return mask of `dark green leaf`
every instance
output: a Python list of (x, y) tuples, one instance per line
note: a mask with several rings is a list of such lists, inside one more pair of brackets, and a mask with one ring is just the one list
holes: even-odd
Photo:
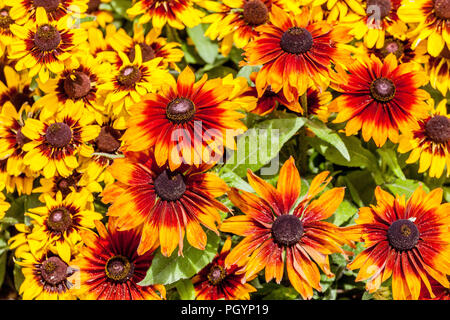
[(218, 53), (218, 44), (213, 42), (207, 37), (206, 38), (204, 34), (208, 26), (203, 24), (200, 24), (193, 28), (188, 28), (186, 29), (189, 36), (191, 38), (195, 45), (197, 52), (200, 56), (206, 63), (213, 64)]

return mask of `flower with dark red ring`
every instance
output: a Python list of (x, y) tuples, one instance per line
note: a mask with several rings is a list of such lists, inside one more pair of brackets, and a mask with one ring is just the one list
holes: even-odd
[(203, 163), (217, 162), (217, 158), (223, 154), (225, 146), (231, 149), (236, 149), (234, 137), (246, 130), (245, 125), (239, 120), (245, 116), (237, 110), (243, 109), (242, 100), (235, 96), (235, 92), (245, 90), (248, 83), (235, 81), (231, 77), (219, 78), (208, 80), (206, 74), (196, 83), (194, 72), (187, 66), (180, 74), (176, 82), (174, 78), (168, 77), (162, 89), (157, 94), (149, 94), (143, 98), (142, 103), (134, 105), (130, 110), (131, 115), (127, 123), (127, 129), (123, 136), (124, 150), (133, 152), (147, 150), (153, 147), (157, 163), (160, 167), (167, 163), (172, 171), (183, 163), (197, 166)]
[(82, 29), (70, 28), (75, 23), (75, 19), (69, 20), (70, 16), (66, 16), (57, 21), (49, 21), (44, 8), (39, 6), (36, 11), (36, 22), (29, 21), (25, 26), (11, 25), (11, 31), (16, 37), (12, 43), (9, 58), (17, 61), (15, 67), (17, 71), (28, 70), (28, 76), (31, 78), (38, 74), (40, 79), (44, 84), (50, 77), (50, 72), (57, 74), (62, 72), (65, 65), (69, 65), (73, 64), (75, 58), (73, 54), (77, 49), (79, 45), (85, 41), (87, 37), (86, 31)]
[(14, 17), (19, 18), (26, 17), (34, 21), (37, 19), (37, 9), (40, 7), (44, 9), (49, 21), (59, 20), (64, 17), (71, 14), (77, 14), (84, 13), (88, 7), (87, 4), (88, 0), (8, 0), (8, 4), (12, 7), (11, 9), (11, 13)]
[(117, 181), (113, 184), (106, 187), (102, 194), (104, 203), (112, 203), (108, 211), (108, 216), (117, 217), (118, 230), (126, 230), (139, 227), (143, 228), (141, 240), (137, 252), (142, 254), (160, 245), (162, 254), (169, 257), (178, 245), (178, 254), (181, 255), (183, 250), (183, 241), (185, 234), (190, 245), (198, 249), (202, 250), (206, 247), (207, 237), (201, 225), (217, 233), (217, 226), (221, 221), (220, 211), (226, 212), (230, 210), (216, 199), (227, 191), (227, 184), (213, 173), (205, 172), (212, 166), (202, 165), (198, 167), (183, 165), (173, 172), (166, 166), (159, 167), (156, 163), (153, 156), (140, 155), (134, 158), (129, 158), (128, 153), (125, 159), (116, 159), (111, 166), (107, 169)]
[(391, 53), (382, 63), (374, 54), (370, 57), (364, 56), (360, 61), (348, 66), (349, 73), (341, 68), (337, 68), (338, 73), (333, 76), (334, 89), (342, 94), (332, 101), (329, 107), (330, 111), (339, 112), (334, 122), (346, 122), (345, 132), (347, 136), (355, 134), (361, 130), (364, 141), (368, 141), (372, 138), (378, 147), (383, 146), (388, 138), (394, 143), (398, 142), (399, 130), (403, 132), (418, 119), (422, 119), (427, 116), (429, 107), (425, 101), (430, 97), (426, 90), (418, 89), (428, 81), (424, 72), (416, 71), (413, 65), (408, 63), (398, 64), (396, 57)]
[(231, 246), (231, 238), (228, 237), (223, 246), (221, 252), (216, 255), (211, 263), (207, 265), (192, 278), (197, 300), (216, 300), (220, 299), (231, 300), (251, 299), (249, 293), (257, 291), (254, 287), (247, 282), (244, 281), (244, 267), (235, 264), (228, 267), (225, 264), (225, 260), (230, 252)]
[(327, 178), (329, 172), (322, 172), (312, 180), (309, 190), (303, 198), (297, 203), (300, 194), (301, 180), (292, 157), (282, 166), (276, 188), (255, 175), (249, 169), (247, 175), (249, 183), (259, 196), (233, 188), (228, 193), (229, 198), (244, 214), (231, 217), (223, 222), (220, 229), (223, 232), (229, 232), (245, 237), (232, 251), (225, 259), (225, 266), (245, 264), (245, 280), (250, 279), (264, 268), (266, 283), (275, 278), (279, 284), (283, 277), (285, 262), (288, 277), (293, 287), (306, 299), (311, 299), (313, 295), (313, 288), (321, 291), (319, 267), (323, 270), (328, 277), (334, 276), (329, 267), (328, 255), (335, 252), (345, 253), (340, 247), (345, 244), (351, 244), (344, 236), (343, 232), (336, 226), (323, 220), (327, 219), (334, 213), (341, 203), (345, 193), (344, 188), (334, 188), (323, 193), (317, 200), (310, 200), (323, 190), (332, 178)]
[(138, 283), (144, 279), (152, 263), (153, 257), (153, 252), (149, 251), (142, 255), (138, 255), (137, 250), (141, 237), (139, 229), (133, 229), (125, 231), (118, 231), (114, 219), (110, 217), (107, 228), (100, 222), (96, 222), (96, 226), (98, 235), (90, 231), (83, 232), (83, 238), (85, 245), (81, 250), (81, 253), (76, 262), (80, 269), (81, 280), (80, 287), (76, 294), (82, 299), (95, 300), (158, 300), (165, 299), (166, 290), (163, 285), (140, 286)]
[(366, 281), (366, 289), (373, 294), (385, 280), (392, 278), (392, 291), (394, 300), (418, 299), (422, 288), (426, 288), (431, 298), (435, 297), (430, 281), (431, 278), (448, 288), (450, 284), (446, 275), (450, 269), (449, 245), (450, 203), (441, 204), (443, 194), (443, 190), (439, 188), (427, 193), (420, 186), (414, 192), (410, 198), (406, 200), (404, 196), (393, 196), (379, 187), (375, 190), (376, 205), (360, 208), (358, 217), (355, 221), (358, 225), (347, 227), (344, 231), (349, 239), (357, 241), (363, 241), (366, 249), (359, 254), (355, 258), (347, 267), (352, 270), (359, 269), (356, 281)]
[(434, 298), (431, 298), (429, 293), (426, 287), (422, 287), (420, 293), (419, 300), (450, 300), (450, 288), (444, 286), (432, 278), (429, 277), (431, 287), (433, 292), (435, 296)]
[(348, 33), (349, 29), (344, 26), (332, 26), (325, 22), (312, 22), (311, 12), (305, 7), (300, 15), (290, 15), (274, 5), (270, 14), (270, 23), (254, 28), (260, 34), (244, 48), (245, 65), (262, 65), (255, 82), (259, 97), (261, 97), (269, 85), (276, 94), (282, 90), (284, 95), (289, 102), (297, 101), (300, 96), (304, 94), (311, 83), (324, 90), (329, 84), (329, 72), (332, 63), (348, 63), (350, 58), (349, 52), (341, 44), (352, 40)]

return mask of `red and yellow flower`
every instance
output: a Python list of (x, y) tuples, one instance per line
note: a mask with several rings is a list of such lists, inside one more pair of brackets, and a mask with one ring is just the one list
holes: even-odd
[(154, 253), (149, 251), (142, 255), (138, 255), (137, 251), (140, 241), (141, 235), (139, 229), (133, 229), (125, 231), (118, 231), (114, 220), (110, 217), (107, 228), (100, 222), (95, 223), (98, 235), (93, 232), (87, 231), (83, 232), (83, 240), (85, 244), (81, 251), (81, 255), (77, 258), (76, 263), (79, 267), (81, 276), (80, 287), (76, 292), (77, 296), (82, 299), (95, 300), (158, 300), (165, 299), (166, 291), (163, 285), (140, 286), (138, 283), (144, 279), (152, 263)]
[(443, 99), (428, 117), (420, 120), (412, 125), (410, 129), (406, 131), (399, 139), (399, 145), (398, 152), (405, 153), (411, 151), (409, 158), (405, 161), (408, 163), (414, 163), (419, 161), (419, 173), (429, 170), (429, 176), (439, 178), (443, 173), (447, 165), (447, 176), (450, 176), (450, 115), (447, 114), (447, 100)]
[(173, 77), (168, 78), (159, 93), (147, 95), (140, 104), (133, 106), (130, 110), (131, 115), (127, 125), (127, 129), (123, 137), (125, 151), (140, 151), (154, 148), (157, 165), (161, 166), (168, 163), (171, 170), (175, 170), (183, 163), (197, 166), (202, 163), (208, 163), (217, 162), (216, 158), (221, 156), (225, 147), (235, 149), (234, 137), (247, 129), (240, 120), (244, 115), (236, 110), (246, 108), (242, 104), (245, 100), (237, 99), (237, 94), (243, 92), (247, 88), (247, 83), (238, 80), (234, 83), (231, 78), (207, 80), (206, 74), (196, 83), (194, 74), (188, 66), (180, 74), (176, 82)]
[(197, 168), (193, 166), (183, 166), (174, 171), (169, 170), (167, 166), (159, 167), (153, 159), (140, 154), (136, 159), (116, 159), (108, 169), (117, 180), (114, 184), (106, 187), (102, 194), (104, 203), (112, 203), (108, 211), (109, 217), (117, 217), (117, 225), (120, 230), (127, 230), (139, 227), (143, 227), (141, 240), (137, 251), (139, 255), (156, 248), (160, 243), (162, 255), (170, 256), (176, 247), (180, 247), (177, 254), (181, 255), (183, 250), (183, 240), (186, 232), (187, 241), (195, 248), (202, 250), (206, 247), (207, 237), (201, 225), (217, 233), (217, 226), (221, 221), (220, 211), (228, 212), (228, 208), (216, 199), (227, 191), (227, 186), (224, 181), (214, 174), (204, 172), (212, 166), (201, 166)]
[(359, 217), (355, 220), (356, 226), (347, 227), (348, 238), (357, 241), (363, 241), (366, 249), (359, 254), (355, 258), (347, 267), (352, 270), (359, 269), (356, 281), (367, 280), (366, 289), (371, 293), (377, 290), (384, 281), (392, 277), (392, 291), (394, 300), (418, 299), (422, 288), (426, 288), (430, 296), (434, 299), (435, 295), (431, 287), (429, 277), (435, 280), (445, 287), (449, 288), (449, 282), (446, 275), (450, 269), (450, 258), (449, 253), (450, 235), (448, 226), (450, 222), (450, 203), (441, 204), (443, 191), (439, 188), (427, 193), (421, 187), (417, 188), (407, 201), (404, 196), (394, 196), (377, 187), (375, 191), (376, 205), (359, 209)]
[(82, 13), (86, 11), (88, 0), (8, 0), (8, 3), (11, 7), (11, 15), (14, 19), (23, 18), (31, 19), (33, 21), (37, 21), (37, 12), (39, 7), (44, 9), (49, 21), (56, 21), (68, 16)]
[(138, 24), (147, 24), (151, 19), (153, 27), (158, 29), (162, 29), (166, 23), (170, 26), (177, 29), (184, 29), (185, 26), (191, 28), (201, 23), (201, 19), (204, 15), (204, 12), (195, 8), (194, 5), (199, 0), (135, 0), (134, 5), (127, 10), (127, 14), (133, 18), (139, 15)]
[(247, 175), (249, 183), (259, 196), (233, 188), (228, 193), (229, 198), (244, 214), (231, 217), (225, 220), (219, 230), (236, 234), (245, 238), (229, 253), (225, 260), (225, 266), (236, 264), (245, 263), (245, 280), (249, 279), (265, 268), (266, 283), (275, 278), (278, 284), (282, 281), (285, 262), (288, 277), (293, 287), (306, 299), (310, 299), (313, 295), (313, 288), (321, 291), (319, 266), (329, 278), (333, 276), (329, 264), (328, 255), (335, 252), (345, 253), (340, 247), (345, 244), (350, 244), (340, 229), (331, 223), (324, 221), (334, 213), (342, 201), (345, 192), (344, 188), (334, 188), (323, 193), (317, 200), (311, 201), (314, 197), (324, 189), (331, 179), (327, 177), (329, 172), (323, 172), (314, 178), (306, 195), (299, 201), (301, 182), (300, 177), (292, 157), (282, 166), (276, 188), (258, 177), (249, 169)]
[(382, 147), (388, 138), (394, 143), (398, 143), (399, 130), (404, 131), (418, 119), (422, 119), (427, 116), (429, 107), (425, 100), (431, 98), (427, 92), (418, 88), (427, 83), (427, 76), (422, 72), (415, 70), (413, 65), (407, 63), (399, 64), (395, 56), (391, 54), (382, 62), (373, 55), (360, 60), (348, 66), (349, 73), (339, 67), (334, 79), (334, 89), (341, 93), (330, 105), (329, 110), (339, 112), (334, 122), (340, 123), (347, 121), (345, 131), (347, 136), (355, 134), (361, 130), (364, 141), (368, 141), (372, 138), (377, 146)]
[(194, 286), (196, 297), (199, 300), (216, 300), (220, 299), (231, 300), (237, 300), (250, 299), (250, 293), (257, 290), (250, 284), (244, 281), (244, 267), (235, 264), (227, 267), (225, 264), (225, 260), (230, 252), (231, 246), (231, 238), (228, 237), (223, 246), (221, 252), (216, 255), (212, 261), (201, 270), (191, 279)]
[(86, 31), (82, 29), (70, 28), (76, 21), (69, 21), (68, 16), (64, 17), (57, 21), (49, 21), (44, 8), (39, 6), (36, 11), (36, 22), (30, 21), (23, 26), (14, 24), (10, 28), (16, 38), (11, 44), (10, 59), (18, 60), (15, 66), (16, 71), (28, 70), (28, 76), (31, 78), (38, 74), (41, 81), (45, 82), (50, 78), (50, 73), (59, 74), (64, 70), (64, 66), (70, 66), (75, 67), (77, 62), (73, 55), (78, 50), (84, 45), (87, 37)]
[(263, 65), (258, 73), (255, 82), (259, 97), (261, 97), (269, 85), (276, 94), (282, 90), (285, 97), (290, 102), (297, 101), (312, 83), (322, 90), (326, 89), (329, 83), (329, 74), (331, 63), (349, 63), (350, 54), (340, 44), (352, 40), (348, 33), (349, 29), (344, 26), (333, 26), (325, 22), (311, 22), (311, 15), (309, 10), (305, 7), (300, 15), (290, 15), (274, 5), (270, 15), (270, 23), (254, 28), (260, 35), (245, 47), (244, 57), (247, 65)]

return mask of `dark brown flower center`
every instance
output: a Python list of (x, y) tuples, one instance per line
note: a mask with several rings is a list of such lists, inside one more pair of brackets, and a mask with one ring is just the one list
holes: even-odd
[(134, 270), (134, 264), (129, 261), (129, 259), (121, 255), (117, 255), (110, 258), (107, 262), (105, 266), (105, 271), (108, 278), (112, 280), (120, 282), (124, 282), (128, 280), (133, 276)]
[(392, 223), (388, 229), (387, 236), (389, 242), (392, 247), (400, 251), (413, 249), (416, 245), (419, 239), (420, 235), (419, 231), (416, 225), (411, 221), (407, 219), (401, 219)]
[(61, 35), (57, 29), (53, 26), (46, 24), (38, 27), (34, 39), (34, 43), (37, 48), (41, 51), (52, 51), (57, 48), (61, 41)]
[(449, 50), (447, 45), (444, 45), (444, 47), (442, 51), (441, 51), (439, 56), (442, 58), (449, 59), (450, 61), (450, 50)]
[(21, 147), (28, 142), (32, 141), (29, 139), (21, 132), (21, 128), (19, 128), (16, 133), (16, 142), (19, 147)]
[(40, 270), (41, 276), (45, 282), (49, 284), (54, 286), (66, 280), (68, 276), (70, 276), (74, 271), (63, 261), (57, 256), (53, 256), (44, 261), (40, 266)]
[(9, 12), (9, 7), (5, 7), (0, 10), (0, 28), (5, 29), (9, 29), (9, 26), (14, 23), (14, 20), (10, 17)]
[(308, 52), (311, 48), (313, 44), (313, 38), (310, 32), (304, 28), (296, 27), (292, 27), (283, 34), (281, 38), (280, 45), (282, 49), (286, 52), (293, 54), (302, 54)]
[(90, 92), (91, 88), (91, 83), (89, 75), (78, 71), (74, 71), (64, 79), (64, 90), (68, 97), (72, 99), (79, 99), (84, 97)]
[(176, 98), (167, 105), (166, 110), (166, 115), (168, 119), (174, 122), (179, 123), (183, 123), (188, 121), (192, 119), (196, 111), (194, 103), (190, 100), (185, 98)]
[(47, 220), (47, 224), (48, 226), (52, 231), (61, 233), (69, 229), (72, 225), (72, 218), (69, 212), (66, 208), (62, 207), (63, 208), (59, 208), (52, 210)]
[[(31, 96), (21, 92), (15, 92), (10, 98), (10, 102), (13, 104), (18, 112), (24, 103), (29, 103), (27, 104), (32, 105), (34, 102), (33, 98)], [(29, 92), (28, 88), (24, 88), (23, 90)]]
[(124, 67), (120, 70), (118, 78), (118, 82), (122, 85), (126, 87), (131, 87), (135, 85), (141, 78), (141, 73), (138, 67), (136, 66), (127, 66), (125, 67)]
[(435, 115), (428, 120), (425, 125), (425, 130), (427, 137), (436, 143), (444, 144), (449, 142), (450, 138), (450, 120), (448, 117), (440, 115)]
[(390, 53), (394, 54), (397, 58), (401, 57), (404, 51), (404, 45), (398, 40), (392, 39), (388, 39), (390, 40), (386, 40), (384, 45), (382, 49), (380, 49), (382, 56), (385, 57), (389, 55)]
[(61, 148), (67, 146), (70, 142), (72, 138), (72, 131), (70, 127), (66, 124), (61, 122), (57, 122), (52, 124), (47, 128), (45, 136), (46, 141), (52, 146), (56, 148)]
[(79, 189), (78, 188), (77, 184), (81, 177), (81, 175), (79, 172), (75, 171), (73, 174), (66, 178), (62, 177), (58, 178), (58, 179), (55, 183), (55, 192), (60, 191), (64, 197), (71, 193), (72, 191), (71, 187), (74, 187), (75, 190)]
[(244, 21), (248, 24), (253, 26), (257, 26), (263, 24), (267, 21), (269, 17), (269, 13), (268, 9), (264, 3), (260, 0), (247, 0), (243, 6), (243, 15)]
[(218, 265), (215, 265), (211, 267), (210, 271), (207, 276), (207, 277), (209, 281), (212, 285), (217, 285), (221, 283), (226, 276), (226, 271), (223, 267)]
[(380, 20), (388, 16), (392, 8), (392, 4), (390, 0), (368, 0), (367, 3), (367, 9), (366, 11), (368, 15), (376, 20)]
[(386, 102), (391, 100), (394, 98), (396, 90), (395, 85), (392, 80), (383, 77), (375, 80), (370, 84), (370, 90), (372, 97), (376, 100), (380, 102)]
[(450, 0), (434, 0), (434, 8), (436, 17), (442, 19), (450, 19)]
[(179, 173), (170, 173), (165, 169), (154, 181), (154, 186), (156, 194), (162, 199), (166, 201), (175, 201), (180, 199), (184, 194), (186, 190), (186, 186), (183, 175)]
[(290, 246), (294, 245), (298, 243), (304, 233), (303, 225), (299, 218), (293, 215), (287, 214), (277, 217), (272, 226), (271, 232), (275, 242), (280, 245), (285, 246)]
[(39, 7), (43, 7), (47, 12), (51, 12), (56, 10), (58, 7), (60, 3), (60, 0), (34, 0), (33, 3), (35, 8)]
[(88, 5), (87, 13), (91, 13), (97, 11), (101, 2), (101, 0), (89, 0)]
[(108, 153), (112, 153), (116, 152), (119, 148), (121, 144), (119, 140), (121, 136), (120, 132), (117, 130), (109, 126), (103, 126), (101, 129), (99, 134), (95, 141), (97, 148), (100, 152)]
[[(145, 43), (140, 43), (139, 46), (141, 50), (142, 56), (142, 61), (145, 62), (146, 62), (155, 58), (155, 52), (151, 46)], [(134, 61), (135, 57), (135, 49), (133, 46), (128, 53), (128, 59), (129, 57), (130, 61)]]

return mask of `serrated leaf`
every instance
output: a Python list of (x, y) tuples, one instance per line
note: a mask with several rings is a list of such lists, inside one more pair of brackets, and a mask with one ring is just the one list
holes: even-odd
[(217, 252), (217, 248), (219, 243), (219, 238), (213, 231), (206, 231), (208, 241), (205, 250), (199, 250), (189, 245), (186, 238), (184, 242), (183, 256), (179, 256), (176, 249), (170, 257), (163, 256), (160, 252), (156, 253), (151, 266), (147, 272), (146, 277), (138, 284), (144, 286), (156, 284), (170, 284), (182, 279), (187, 279), (191, 277), (213, 260)]
[(351, 159), (349, 152), (346, 145), (343, 141), (339, 134), (333, 130), (327, 127), (324, 123), (317, 120), (307, 120), (306, 125), (311, 131), (313, 131), (316, 136), (322, 140), (328, 143), (338, 150), (345, 160), (350, 161)]
[(218, 44), (213, 42), (209, 38), (204, 36), (204, 34), (208, 26), (203, 24), (200, 24), (195, 27), (191, 28), (187, 28), (186, 30), (189, 36), (195, 44), (196, 50), (199, 55), (205, 62), (209, 64), (213, 64), (218, 54)]
[[(288, 115), (290, 116), (282, 119), (272, 119), (256, 123), (257, 124), (237, 139), (237, 149), (222, 168), (221, 172), (226, 171), (230, 171), (241, 177), (246, 176), (247, 168), (255, 172), (267, 164), (277, 156), (282, 147), (305, 123), (305, 118), (301, 118), (294, 115)], [(260, 174), (272, 175), (278, 171), (279, 163), (273, 164), (276, 168), (272, 166), (263, 172)]]

